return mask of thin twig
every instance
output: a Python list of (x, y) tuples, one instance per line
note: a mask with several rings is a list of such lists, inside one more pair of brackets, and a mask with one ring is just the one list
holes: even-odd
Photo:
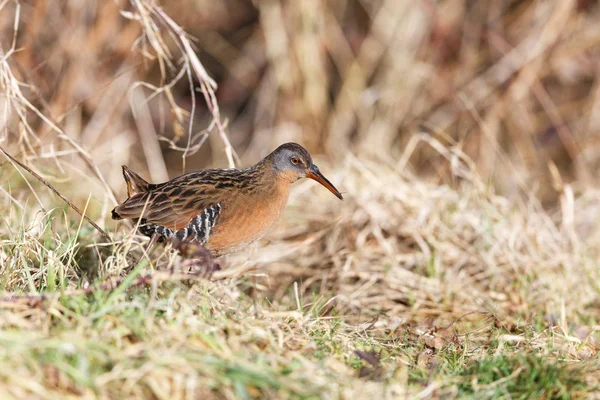
[(187, 35), (180, 26), (175, 23), (158, 5), (152, 1), (151, 3), (153, 12), (159, 16), (178, 38), (187, 57), (186, 60), (195, 74), (200, 84), (200, 88), (206, 102), (208, 108), (212, 115), (220, 137), (225, 147), (225, 151), (228, 161), (229, 167), (235, 167), (234, 156), (237, 157), (229, 140), (225, 131), (225, 128), (221, 120), (220, 111), (214, 90), (217, 88), (217, 84), (209, 75), (194, 51)]
[(111, 237), (99, 226), (92, 220), (88, 217), (76, 206), (48, 182), (37, 173), (30, 168), (29, 167), (13, 157), (0, 146), (0, 150), (5, 156), (35, 177), (39, 181), (51, 190), (57, 195), (64, 201), (75, 211), (83, 218), (93, 226), (98, 232), (110, 242), (112, 242)]

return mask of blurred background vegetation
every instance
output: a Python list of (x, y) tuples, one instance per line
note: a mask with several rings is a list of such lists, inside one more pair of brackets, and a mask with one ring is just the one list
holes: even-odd
[[(600, 165), (600, 5), (594, 0), (417, 0), (114, 0), (0, 0), (0, 145), (37, 172), (102, 226), (112, 224), (109, 211), (126, 195), (120, 165), (126, 164), (154, 183), (197, 168), (251, 165), (284, 141), (296, 141), (306, 146), (345, 197), (343, 204), (313, 183), (297, 184), (281, 222), (259, 247), (227, 257), (221, 280), (156, 284), (151, 287), (103, 289), (102, 282), (135, 278), (127, 258), (143, 245), (125, 223), (105, 228), (115, 242), (107, 243), (48, 189), (0, 156), (0, 292), (0, 335), (0, 398), (62, 398), (72, 394), (109, 398), (247, 398), (394, 398), (430, 398), (484, 395), (480, 398), (595, 398), (600, 398), (600, 301), (600, 194), (597, 170)], [(154, 253), (149, 273), (174, 270), (180, 260), (168, 247)]]
[[(535, 190), (546, 205), (554, 204), (561, 181), (590, 186), (598, 183), (597, 169), (600, 163), (600, 89), (596, 78), (600, 62), (600, 8), (596, 1), (432, 0), (328, 0), (281, 1), (277, 0), (184, 0), (162, 2), (161, 8), (192, 37), (197, 56), (217, 85), (216, 98), (229, 141), (246, 166), (285, 141), (297, 141), (334, 162), (350, 151), (396, 161), (414, 138), (432, 136), (447, 145), (456, 145), (474, 159), (482, 176), (508, 195)], [(6, 147), (26, 158), (37, 158), (55, 173), (62, 163), (75, 165), (83, 176), (90, 176), (89, 169), (64, 134), (88, 152), (110, 187), (123, 191), (119, 165), (127, 164), (155, 182), (191, 169), (227, 165), (224, 144), (201, 92), (190, 87), (189, 79), (197, 79), (182, 68), (187, 59), (176, 36), (152, 10), (152, 1), (4, 1), (0, 10), (0, 35), (3, 54), (8, 54), (14, 42), (14, 52), (3, 58), (2, 86), (14, 85), (6, 74), (8, 66), (24, 97), (64, 132), (62, 136), (28, 107), (17, 113), (14, 93), (0, 100), (0, 109), (6, 117), (0, 131)], [(428, 146), (418, 146), (409, 161), (416, 172), (444, 180), (450, 178), (448, 163)], [(85, 180), (90, 190), (99, 187), (94, 179)]]

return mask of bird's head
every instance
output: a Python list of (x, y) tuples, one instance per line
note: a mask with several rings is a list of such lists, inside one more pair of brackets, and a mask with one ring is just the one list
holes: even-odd
[(343, 196), (333, 185), (320, 171), (318, 167), (314, 164), (308, 151), (301, 146), (295, 143), (285, 143), (272, 152), (269, 157), (272, 161), (272, 166), (276, 173), (282, 178), (293, 182), (304, 177), (312, 179), (318, 182), (334, 194), (334, 195), (343, 201)]

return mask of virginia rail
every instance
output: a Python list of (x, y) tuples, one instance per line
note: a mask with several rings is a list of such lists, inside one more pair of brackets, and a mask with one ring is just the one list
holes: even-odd
[(342, 195), (317, 168), (307, 150), (295, 143), (287, 143), (282, 145), (252, 167), (244, 169), (206, 169), (185, 174), (163, 183), (151, 184), (123, 165), (123, 173), (127, 186), (128, 198), (112, 211), (112, 219), (124, 219), (139, 220), (139, 232), (152, 238), (151, 243), (169, 241), (180, 244), (196, 243), (207, 248), (213, 258), (240, 250), (263, 237), (279, 218), (288, 200), (291, 184), (304, 177), (317, 181), (342, 200)]

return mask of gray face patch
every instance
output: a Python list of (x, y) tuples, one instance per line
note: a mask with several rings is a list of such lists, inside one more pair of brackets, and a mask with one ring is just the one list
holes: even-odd
[[(270, 156), (273, 161), (273, 168), (278, 171), (290, 170), (296, 172), (300, 175), (302, 175), (306, 169), (312, 165), (312, 159), (309, 153), (301, 146), (295, 143), (286, 143), (277, 148)], [(296, 164), (292, 163), (292, 158), (297, 158), (300, 162)]]

